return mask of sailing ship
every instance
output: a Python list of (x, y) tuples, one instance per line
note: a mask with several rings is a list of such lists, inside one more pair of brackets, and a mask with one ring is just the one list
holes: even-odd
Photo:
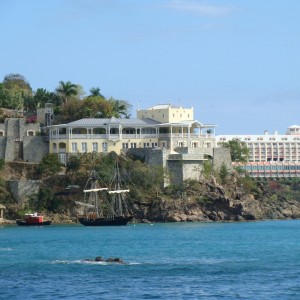
[(121, 186), (122, 179), (120, 174), (118, 161), (116, 159), (114, 178), (110, 188), (100, 186), (99, 181), (100, 178), (95, 170), (91, 170), (88, 180), (83, 191), (84, 193), (84, 202), (76, 201), (75, 203), (82, 206), (84, 209), (84, 215), (79, 215), (78, 220), (82, 225), (89, 226), (116, 226), (127, 225), (128, 222), (133, 219), (132, 213), (129, 206), (126, 198), (126, 194), (129, 193), (129, 189), (123, 189)]

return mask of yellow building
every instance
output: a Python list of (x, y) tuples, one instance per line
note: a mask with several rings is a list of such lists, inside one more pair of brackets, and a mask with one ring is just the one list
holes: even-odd
[(138, 110), (136, 119), (121, 119), (112, 118), (108, 119), (94, 118), (88, 118), (79, 120), (66, 124), (53, 125), (49, 126), (49, 137), (50, 153), (58, 153), (62, 162), (66, 162), (68, 154), (91, 152), (101, 153), (114, 151), (120, 155), (122, 149), (135, 148), (164, 148), (172, 150), (178, 147), (199, 148), (211, 148), (215, 146), (214, 131), (215, 125), (205, 125), (193, 119), (193, 108), (188, 109), (168, 104), (163, 105), (157, 105), (146, 110)]
[(161, 105), (156, 105), (152, 107), (145, 110), (138, 110), (137, 113), (137, 117), (141, 119), (149, 118), (157, 121), (161, 123), (169, 123), (183, 121), (193, 121), (193, 108), (184, 108), (180, 106), (176, 106), (169, 104), (159, 104)]

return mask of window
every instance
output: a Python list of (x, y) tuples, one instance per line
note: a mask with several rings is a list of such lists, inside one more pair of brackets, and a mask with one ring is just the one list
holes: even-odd
[(142, 134), (155, 134), (156, 133), (156, 129), (154, 128), (142, 128)]
[(93, 152), (98, 152), (98, 143), (94, 142), (93, 145)]
[(135, 132), (136, 131), (132, 128), (127, 128), (123, 129), (123, 132), (121, 133), (126, 134), (134, 134)]
[(130, 148), (137, 148), (137, 144), (135, 143), (131, 143), (130, 146)]
[(27, 130), (27, 136), (34, 136), (34, 131), (33, 130), (29, 130), (28, 132)]
[(123, 143), (122, 146), (123, 149), (128, 149), (128, 143)]
[(82, 152), (87, 152), (87, 144), (88, 143), (84, 142), (82, 144)]
[(78, 151), (77, 144), (78, 143), (72, 143), (72, 152), (77, 152)]
[(108, 148), (107, 146), (107, 142), (103, 142), (102, 145), (102, 150), (103, 152), (107, 152)]
[(152, 148), (153, 148), (157, 147), (157, 143), (152, 143)]
[(56, 152), (57, 150), (57, 144), (55, 143), (53, 143), (53, 152)]
[(144, 148), (149, 148), (150, 146), (150, 144), (148, 143), (144, 143)]

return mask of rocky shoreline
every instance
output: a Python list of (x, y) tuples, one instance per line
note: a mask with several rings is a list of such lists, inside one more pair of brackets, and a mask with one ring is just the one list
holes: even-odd
[[(300, 219), (300, 181), (287, 180), (285, 183), (281, 183), (277, 180), (263, 180), (252, 183), (253, 186), (247, 187), (247, 181), (242, 181), (238, 174), (232, 174), (226, 184), (220, 184), (213, 175), (210, 178), (186, 183), (185, 187), (177, 192), (171, 189), (165, 189), (154, 195), (144, 191), (144, 196), (137, 200), (133, 201), (132, 206), (134, 218), (133, 223), (176, 222), (227, 222), (265, 220)], [(73, 194), (64, 200), (66, 204), (63, 213), (39, 212), (43, 215), (45, 220), (51, 220), (53, 224), (77, 224), (77, 213), (75, 204), (76, 196), (77, 195)], [(15, 224), (15, 216), (17, 216), (17, 207), (14, 203), (7, 211), (6, 218), (1, 224)]]

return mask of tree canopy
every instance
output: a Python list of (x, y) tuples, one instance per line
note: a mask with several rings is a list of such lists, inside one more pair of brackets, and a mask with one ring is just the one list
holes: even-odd
[(227, 142), (222, 143), (222, 146), (229, 149), (230, 151), (231, 158), (233, 162), (247, 162), (249, 157), (249, 150), (247, 147), (246, 143), (241, 141), (238, 139), (234, 139)]
[(38, 108), (43, 108), (47, 102), (53, 105), (54, 112), (57, 117), (57, 122), (70, 122), (82, 118), (109, 118), (113, 117), (120, 118), (129, 118), (131, 106), (126, 100), (119, 100), (112, 97), (106, 98), (102, 95), (99, 87), (92, 87), (89, 91), (90, 93), (87, 97), (83, 87), (79, 84), (75, 84), (70, 81), (60, 81), (56, 89), (52, 92), (40, 87), (35, 91), (32, 90), (30, 85), (25, 78), (25, 77), (19, 74), (9, 74), (4, 77), (3, 82), (0, 82), (0, 107), (10, 109), (17, 110), (29, 116), (35, 115)]
[(5, 108), (24, 111), (24, 105), (25, 99), (32, 96), (32, 90), (30, 84), (26, 81), (25, 77), (19, 74), (10, 74), (5, 76), (3, 82), (0, 87), (0, 106)]

